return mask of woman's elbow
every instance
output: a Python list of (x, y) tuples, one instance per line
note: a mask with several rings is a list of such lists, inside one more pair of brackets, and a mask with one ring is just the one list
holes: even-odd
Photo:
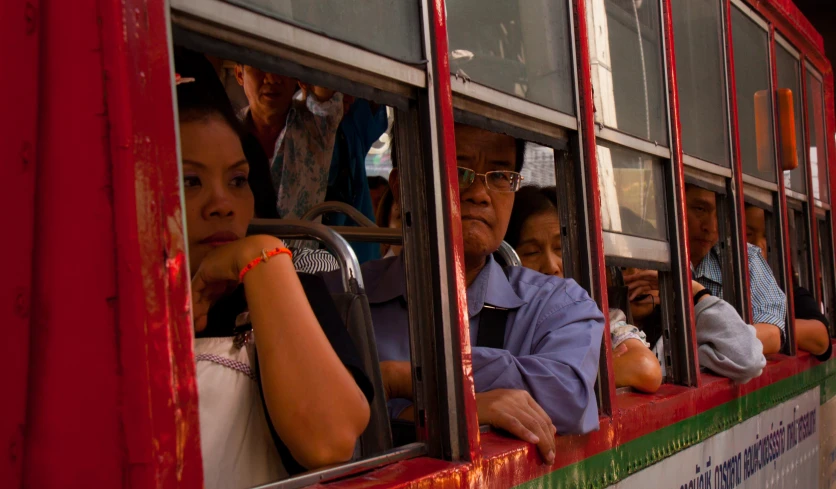
[(312, 440), (304, 445), (291, 450), (294, 459), (307, 469), (311, 470), (349, 461), (353, 456), (359, 435), (355, 436), (348, 431), (344, 433), (334, 433), (325, 440)]
[(658, 390), (662, 382), (661, 368), (658, 361), (655, 356), (648, 350), (646, 354), (626, 355), (616, 358), (614, 363), (614, 367), (616, 374), (616, 381), (617, 387), (623, 387), (628, 386), (646, 393), (653, 393)]
[(364, 396), (350, 408), (341, 410), (339, 416), (326, 428), (327, 423), (319, 423), (321, 429), (315, 430), (308, 430), (307, 435), (298, 440), (295, 447), (289, 447), (295, 460), (308, 469), (313, 469), (349, 461), (353, 456), (357, 441), (367, 426), (370, 418), (370, 410), (369, 405)]
[(638, 362), (638, 369), (636, 379), (636, 383), (633, 387), (640, 391), (647, 393), (655, 393), (661, 385), (662, 379), (661, 369), (658, 361), (652, 354), (652, 359), (647, 356), (642, 356)]

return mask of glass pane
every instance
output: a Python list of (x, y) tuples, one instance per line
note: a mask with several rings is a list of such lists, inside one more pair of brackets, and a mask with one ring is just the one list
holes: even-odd
[(589, 2), (594, 34), (589, 41), (597, 121), (607, 126), (662, 145), (668, 146), (666, 107), (663, 78), (659, 2), (626, 0), (594, 0)]
[(665, 199), (662, 163), (659, 158), (640, 153), (620, 146), (599, 142), (597, 149), (603, 230), (661, 240), (667, 240), (665, 221)]
[(420, 8), (418, 0), (370, 0), (356, 1), (334, 0), (226, 0), (226, 1), (301, 27), (375, 52), (397, 60), (416, 63), (423, 60)]
[(686, 154), (720, 165), (729, 167), (729, 154), (726, 89), (723, 46), (721, 4), (716, 0), (673, 0), (671, 5), (674, 25), (676, 64), (683, 144), (683, 150)]
[(822, 270), (822, 296), (823, 312), (830, 322), (832, 331), (836, 322), (833, 322), (836, 318), (833, 306), (834, 294), (836, 294), (836, 290), (834, 290), (833, 255), (832, 241), (830, 232), (829, 217), (828, 213), (828, 219), (817, 219), (818, 226), (819, 248), (819, 253), (821, 257), (820, 265)]
[(770, 83), (769, 48), (767, 32), (736, 8), (732, 8), (733, 41), (740, 149), (743, 173), (771, 182), (776, 182), (775, 168), (774, 139), (772, 116), (772, 98), (770, 94)]
[(809, 153), (813, 184), (814, 198), (829, 203), (829, 193), (826, 152), (825, 113), (824, 109), (822, 85), (820, 81), (808, 72), (807, 77), (807, 120), (809, 135)]
[(788, 51), (776, 42), (776, 62), (778, 78), (778, 89), (789, 89), (792, 94), (798, 166), (794, 171), (784, 171), (784, 180), (786, 188), (806, 195), (806, 170), (804, 160), (803, 125), (803, 101), (801, 87), (800, 65), (798, 60)]
[(524, 163), (521, 173), (523, 177), (523, 186), (534, 185), (540, 187), (556, 186), (556, 171), (554, 153), (552, 148), (527, 141), (524, 154)]
[(500, 91), (570, 114), (574, 114), (573, 88), (567, 1), (532, 0), (448, 0), (446, 4), (447, 11), (451, 72)]
[(809, 268), (809, 247), (807, 227), (807, 222), (802, 211), (796, 209), (792, 207), (788, 209), (788, 220), (790, 237), (791, 255), (791, 259), (793, 274), (793, 284), (812, 290)]

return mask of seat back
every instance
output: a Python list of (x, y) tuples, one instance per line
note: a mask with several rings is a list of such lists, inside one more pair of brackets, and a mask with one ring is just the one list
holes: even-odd
[(340, 265), (343, 291), (332, 295), (338, 310), (359, 353), (362, 363), (376, 394), (371, 404), (370, 422), (360, 439), (360, 454), (364, 457), (374, 456), (392, 448), (392, 438), (385, 395), (370, 310), (358, 261), (352, 249), (346, 240), (335, 231), (323, 225), (302, 220), (254, 219), (249, 228), (249, 234), (268, 234), (284, 239), (313, 239), (323, 244), (336, 258)]
[(498, 250), (494, 254), (495, 257), (503, 267), (510, 266), (522, 266), (520, 258), (512, 246), (505, 241), (502, 241)]

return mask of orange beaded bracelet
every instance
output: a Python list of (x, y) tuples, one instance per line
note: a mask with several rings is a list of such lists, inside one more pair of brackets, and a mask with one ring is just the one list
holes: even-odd
[(280, 247), (269, 251), (263, 248), (261, 256), (256, 258), (244, 267), (239, 276), (239, 283), (243, 283), (244, 276), (261, 262), (268, 262), (271, 257), (281, 254), (286, 254), (292, 258), (292, 251), (284, 247)]

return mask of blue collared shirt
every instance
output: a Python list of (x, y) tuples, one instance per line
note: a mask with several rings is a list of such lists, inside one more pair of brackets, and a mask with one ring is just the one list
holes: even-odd
[[(784, 337), (787, 312), (787, 303), (785, 294), (779, 287), (766, 260), (762, 256), (760, 248), (748, 243), (748, 257), (749, 279), (751, 291), (752, 310), (753, 314), (752, 319), (753, 324), (763, 323), (775, 325), (780, 328)], [(693, 278), (717, 297), (723, 298), (723, 279), (719, 245), (715, 245), (698, 266), (692, 268)]]
[[(584, 433), (598, 429), (598, 416), (594, 385), (596, 380), (604, 323), (603, 315), (595, 303), (575, 281), (546, 275), (521, 267), (509, 267), (506, 272), (491, 257), (467, 291), (471, 343), (475, 344), (479, 327), (480, 313), (485, 305), (509, 309), (503, 349), (472, 347), (473, 377), (477, 393), (500, 389), (526, 389), (549, 415), (559, 433)], [(366, 263), (362, 268), (373, 321), (380, 360), (408, 361), (410, 357), (405, 278), (401, 256)], [(334, 291), (339, 288), (339, 276), (332, 273), (325, 278)], [(396, 415), (409, 403), (390, 403), (390, 413)]]

